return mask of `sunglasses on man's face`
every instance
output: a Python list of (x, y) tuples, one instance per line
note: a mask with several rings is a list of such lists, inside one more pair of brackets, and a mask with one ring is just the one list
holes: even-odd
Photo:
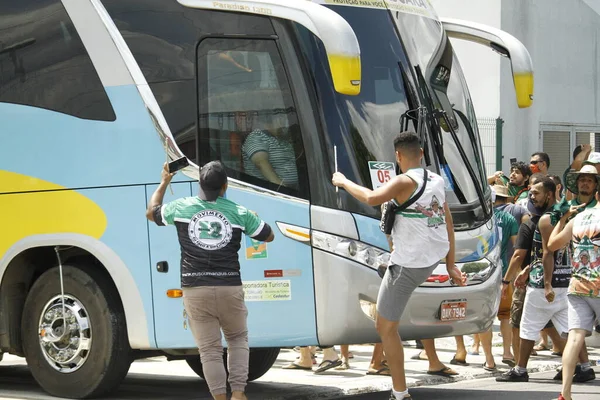
[(531, 164), (535, 165), (544, 161), (541, 160), (533, 160), (529, 162), (531, 163), (529, 164)]

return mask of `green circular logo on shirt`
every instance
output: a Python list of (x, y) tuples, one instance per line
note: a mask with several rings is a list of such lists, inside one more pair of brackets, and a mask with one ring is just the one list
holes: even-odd
[(232, 235), (232, 227), (228, 219), (220, 212), (212, 210), (204, 210), (194, 215), (191, 219), (188, 226), (188, 234), (191, 241), (199, 247), (205, 250), (217, 250), (223, 248), (231, 241)]

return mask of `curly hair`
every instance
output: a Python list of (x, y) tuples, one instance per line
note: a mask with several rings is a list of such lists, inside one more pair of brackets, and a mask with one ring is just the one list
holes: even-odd
[(519, 161), (511, 164), (510, 172), (511, 170), (511, 172), (515, 170), (519, 171), (526, 178), (527, 181), (532, 174), (532, 172), (529, 166), (529, 165), (521, 161)]

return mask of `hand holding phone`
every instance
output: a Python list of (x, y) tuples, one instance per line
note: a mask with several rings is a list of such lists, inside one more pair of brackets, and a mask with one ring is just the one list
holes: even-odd
[(169, 173), (174, 173), (188, 166), (189, 166), (189, 160), (185, 156), (169, 163), (168, 164), (168, 169)]

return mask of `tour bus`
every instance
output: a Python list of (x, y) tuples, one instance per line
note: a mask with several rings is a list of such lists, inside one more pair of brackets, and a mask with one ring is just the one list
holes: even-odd
[[(228, 198), (254, 211), (275, 229), (276, 239), (267, 245), (244, 235), (239, 256), (249, 315), (250, 381), (261, 377), (273, 364), (281, 347), (378, 342), (372, 312), (381, 280), (378, 270), (389, 261), (389, 245), (379, 226), (380, 208), (364, 205), (330, 183), (336, 169), (365, 187), (376, 188), (400, 172), (394, 164), (393, 138), (403, 129), (419, 133), (424, 151), (423, 166), (443, 176), (456, 234), (456, 264), (469, 275), (466, 287), (453, 287), (442, 265), (414, 294), (399, 326), (403, 340), (477, 333), (491, 326), (498, 306), (500, 283), (499, 247), (475, 114), (467, 85), (449, 38), (454, 37), (486, 45), (510, 59), (519, 108), (531, 105), (534, 79), (529, 54), (519, 41), (502, 31), (468, 22), (440, 20), (427, 0), (243, 0), (227, 1), (173, 0), (1, 0), (0, 5), (0, 221), (0, 351), (24, 357), (34, 377), (45, 391), (59, 397), (88, 398), (105, 394), (119, 385), (133, 360), (161, 355), (171, 360), (185, 360), (202, 377), (202, 368), (181, 298), (180, 252), (175, 229), (147, 222), (145, 208), (159, 181), (163, 163), (187, 156), (191, 164), (176, 175), (164, 201), (198, 194), (199, 167), (214, 159), (223, 161), (229, 176)], [(425, 209), (434, 224), (442, 205), (434, 202)]]

